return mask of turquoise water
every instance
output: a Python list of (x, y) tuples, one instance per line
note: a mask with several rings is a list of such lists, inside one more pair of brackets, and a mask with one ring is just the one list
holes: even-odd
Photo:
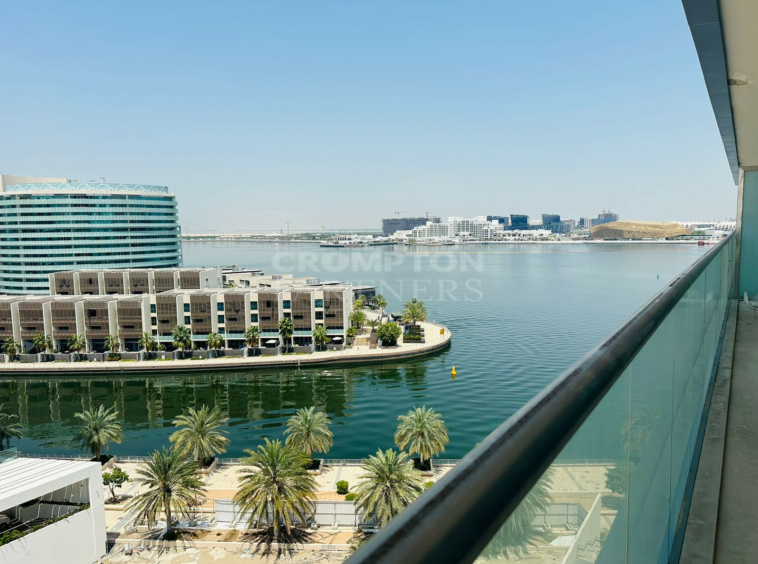
[[(442, 414), (450, 431), (450, 443), (443, 457), (459, 458), (548, 383), (622, 323), (634, 311), (706, 250), (690, 245), (611, 244), (597, 245), (474, 245), (463, 247), (324, 249), (311, 245), (184, 243), (184, 266), (234, 264), (264, 269), (268, 273), (281, 271), (378, 286), (389, 302), (388, 311), (400, 310), (402, 302), (416, 295), (426, 302), (430, 318), (448, 326), (454, 335), (451, 348), (422, 359), (383, 365), (254, 371), (220, 374), (130, 378), (0, 379), (0, 401), (8, 412), (20, 414), (26, 438), (12, 443), (27, 452), (74, 452), (68, 445), (76, 423), (74, 413), (92, 405), (116, 405), (122, 419), (126, 439), (111, 452), (141, 455), (168, 443), (172, 419), (188, 406), (219, 405), (227, 413), (231, 445), (227, 456), (238, 456), (261, 443), (264, 437), (280, 438), (287, 419), (298, 408), (315, 404), (326, 410), (333, 421), (334, 442), (330, 457), (359, 458), (392, 445), (397, 416), (417, 405), (433, 407)], [(454, 382), (449, 373), (454, 364), (458, 373)]]

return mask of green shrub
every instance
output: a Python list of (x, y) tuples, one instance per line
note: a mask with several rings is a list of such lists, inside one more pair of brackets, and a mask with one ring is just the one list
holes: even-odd
[(10, 531), (0, 534), (0, 546), (2, 546), (56, 522), (66, 519), (76, 513), (86, 510), (90, 508), (90, 504), (71, 504), (74, 505), (79, 505), (78, 509), (64, 516), (47, 519), (44, 522), (36, 524), (29, 529), (24, 531)]
[(357, 496), (356, 495), (355, 493), (349, 493), (345, 496), (345, 500), (347, 501), (351, 501), (355, 500)]
[(349, 483), (346, 481), (342, 480), (337, 482), (336, 487), (337, 485), (337, 493), (341, 495), (344, 495), (348, 493), (349, 489)]
[(430, 487), (434, 485), (435, 482), (431, 481), (429, 481), (425, 483), (424, 486), (425, 489), (429, 489)]

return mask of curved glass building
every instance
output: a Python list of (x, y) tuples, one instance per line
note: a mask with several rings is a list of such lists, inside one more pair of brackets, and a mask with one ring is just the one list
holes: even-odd
[(123, 268), (160, 268), (181, 266), (181, 248), (176, 199), (167, 187), (97, 182), (78, 182), (65, 179), (33, 178), (0, 175), (0, 294), (49, 294), (49, 273), (67, 270)]

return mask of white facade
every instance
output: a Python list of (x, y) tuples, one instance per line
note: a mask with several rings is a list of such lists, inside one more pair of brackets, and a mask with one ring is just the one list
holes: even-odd
[[(57, 521), (0, 547), (0, 562), (18, 564), (54, 563), (59, 564), (92, 564), (106, 553), (106, 531), (101, 466), (98, 462), (17, 458), (0, 464), (0, 514), (18, 530), (35, 522), (52, 518), (65, 517)], [(82, 504), (89, 504), (89, 508), (82, 509)]]

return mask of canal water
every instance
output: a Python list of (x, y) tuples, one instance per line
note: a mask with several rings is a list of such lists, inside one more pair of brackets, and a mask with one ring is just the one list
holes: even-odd
[[(440, 411), (450, 431), (450, 443), (443, 457), (459, 458), (534, 395), (623, 322), (632, 313), (707, 249), (691, 245), (621, 244), (535, 245), (473, 245), (449, 247), (330, 249), (313, 244), (184, 243), (184, 266), (236, 265), (263, 269), (267, 273), (284, 272), (374, 286), (388, 299), (388, 311), (401, 311), (402, 303), (415, 295), (426, 302), (429, 318), (449, 326), (454, 337), (450, 348), (421, 359), (378, 365), (244, 371), (219, 374), (155, 375), (134, 377), (0, 378), (0, 401), (6, 411), (21, 416), (25, 438), (12, 443), (24, 451), (54, 453), (77, 452), (69, 446), (77, 421), (73, 414), (91, 406), (116, 406), (125, 430), (125, 442), (110, 449), (116, 454), (143, 455), (168, 443), (172, 419), (189, 406), (219, 405), (226, 415), (231, 444), (226, 456), (239, 456), (268, 438), (281, 438), (287, 419), (299, 408), (315, 405), (326, 411), (333, 422), (334, 444), (330, 458), (359, 458), (392, 445), (398, 416), (421, 404)], [(455, 365), (457, 374), (454, 381), (450, 373)]]

